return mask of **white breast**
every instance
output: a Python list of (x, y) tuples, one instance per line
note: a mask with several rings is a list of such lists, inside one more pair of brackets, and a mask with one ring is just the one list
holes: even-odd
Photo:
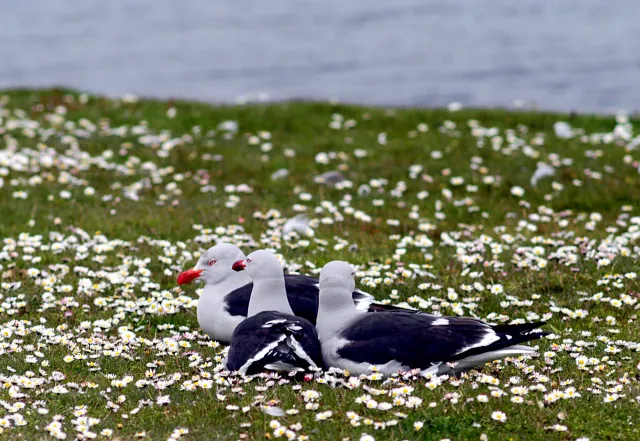
[(232, 316), (225, 310), (223, 302), (225, 297), (209, 293), (205, 289), (199, 300), (197, 308), (197, 314), (198, 322), (203, 331), (212, 339), (224, 343), (229, 343), (234, 330), (245, 317), (241, 316)]

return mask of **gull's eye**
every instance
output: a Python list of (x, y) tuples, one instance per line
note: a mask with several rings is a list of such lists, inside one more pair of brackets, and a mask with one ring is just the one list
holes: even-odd
[(355, 271), (352, 271), (351, 274), (352, 277), (355, 276)]
[(212, 259), (208, 261), (208, 265), (211, 266), (213, 266), (217, 261), (216, 259)]
[(249, 258), (247, 258), (246, 261), (246, 263), (250, 263), (253, 261)]

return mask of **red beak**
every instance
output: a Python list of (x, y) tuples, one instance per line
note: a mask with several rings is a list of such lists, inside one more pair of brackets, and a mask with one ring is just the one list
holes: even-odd
[(246, 266), (246, 264), (245, 260), (241, 260), (234, 262), (234, 264), (232, 265), (232, 269), (237, 272), (244, 270), (245, 270)]
[(189, 270), (182, 272), (178, 277), (177, 281), (178, 285), (187, 284), (198, 278), (204, 270), (200, 269), (189, 269)]

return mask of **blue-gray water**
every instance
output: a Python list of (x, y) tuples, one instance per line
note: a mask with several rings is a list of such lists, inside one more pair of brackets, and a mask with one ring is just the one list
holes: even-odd
[(64, 85), (110, 95), (133, 93), (147, 96), (193, 98), (208, 101), (231, 101), (243, 94), (267, 93), (271, 99), (299, 98), (334, 99), (363, 103), (435, 106), (457, 101), (470, 106), (511, 106), (515, 98), (550, 109), (610, 112), (640, 109), (640, 0), (292, 0), (27, 0), (0, 2), (0, 87)]

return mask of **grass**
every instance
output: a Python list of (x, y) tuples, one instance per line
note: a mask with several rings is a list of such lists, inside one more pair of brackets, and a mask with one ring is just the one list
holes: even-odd
[[(11, 90), (0, 93), (0, 161), (2, 216), (0, 318), (1, 439), (53, 439), (57, 417), (67, 438), (96, 434), (99, 439), (167, 439), (178, 427), (188, 428), (187, 440), (263, 439), (277, 436), (274, 420), (289, 428), (288, 437), (318, 440), (360, 439), (365, 433), (384, 440), (578, 440), (640, 440), (640, 364), (638, 320), (638, 203), (640, 199), (637, 144), (638, 121), (617, 121), (612, 117), (497, 110), (390, 109), (301, 102), (216, 107), (192, 102), (115, 100), (56, 90)], [(547, 318), (554, 338), (539, 342), (540, 356), (527, 360), (506, 360), (430, 388), (427, 379), (364, 379), (358, 387), (331, 386), (338, 374), (311, 382), (279, 384), (278, 379), (224, 377), (217, 366), (224, 351), (199, 332), (195, 311), (196, 287), (177, 288), (174, 277), (217, 240), (231, 240), (248, 250), (268, 246), (282, 255), (290, 269), (313, 273), (329, 260), (344, 259), (361, 266), (360, 286), (377, 297), (447, 314), (463, 313), (495, 322)], [(370, 409), (357, 398), (367, 394), (379, 402), (392, 402), (389, 390), (409, 384), (421, 405)], [(282, 223), (305, 208), (314, 223), (315, 237), (281, 237)], [(315, 175), (339, 169), (349, 182), (337, 187), (314, 183)], [(553, 165), (556, 173), (533, 186), (529, 182), (539, 160)], [(553, 126), (563, 120), (575, 129), (571, 138), (557, 137)], [(276, 418), (265, 413), (260, 402), (291, 412)], [(581, 396), (551, 399), (551, 393), (571, 387)], [(225, 186), (248, 184), (252, 192), (233, 192)], [(593, 363), (579, 370), (575, 357), (585, 355)], [(321, 397), (306, 404), (303, 391), (318, 391)], [(288, 169), (288, 177), (274, 181), (270, 176), (279, 169)], [(511, 400), (520, 394), (515, 385), (528, 389), (520, 404)], [(94, 427), (83, 427), (85, 415), (100, 420)], [(491, 419), (495, 410), (507, 414), (505, 423)], [(357, 413), (359, 425), (350, 425), (347, 413)], [(169, 404), (157, 404), (159, 396), (169, 396)], [(117, 382), (127, 375), (134, 379), (127, 385)], [(201, 382), (193, 392), (185, 381)], [(173, 351), (164, 346), (184, 342)]]

